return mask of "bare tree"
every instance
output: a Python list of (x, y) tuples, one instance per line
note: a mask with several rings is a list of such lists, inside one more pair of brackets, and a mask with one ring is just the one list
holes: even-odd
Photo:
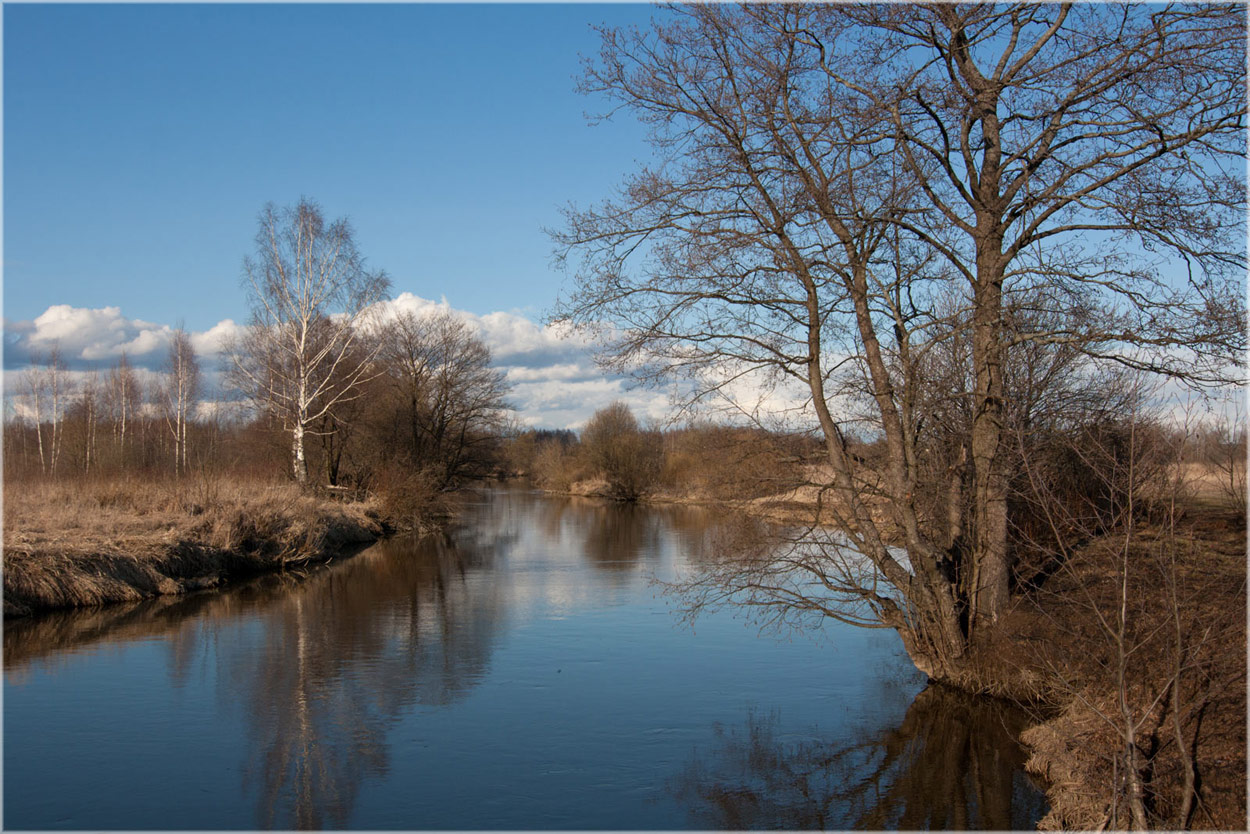
[(327, 224), (319, 206), (305, 198), (294, 207), (278, 209), (270, 203), (261, 214), (255, 255), (244, 260), (244, 273), (253, 315), (246, 333), (230, 349), (233, 383), (279, 417), (291, 435), (292, 472), (301, 485), (308, 480), (305, 438), (338, 403), (358, 394), (360, 383), (374, 373), (370, 364), (376, 350), (357, 351), (371, 306), (385, 299), (390, 283), (383, 272), (369, 271), (356, 247), (351, 226), (345, 218)]
[(490, 350), (466, 322), (447, 311), (419, 316), (405, 310), (382, 330), (379, 358), (401, 402), (401, 422), (406, 432), (401, 444), (410, 451), (413, 465), (429, 469), (437, 489), (445, 489), (467, 477), (480, 474), (490, 460), (484, 451), (496, 441), (508, 407), (505, 398), (509, 387), (502, 371), (492, 368)]
[(117, 363), (109, 372), (105, 394), (105, 407), (112, 420), (117, 452), (118, 467), (124, 470), (126, 465), (127, 433), (143, 402), (143, 392), (142, 387), (131, 366), (124, 351)]
[(187, 430), (199, 392), (200, 380), (199, 364), (189, 334), (180, 326), (172, 335), (167, 361), (166, 386), (164, 393), (165, 419), (174, 441), (174, 470), (176, 475), (186, 474), (187, 468)]
[(1202, 445), (1202, 461), (1217, 480), (1220, 495), (1230, 507), (1245, 510), (1247, 503), (1247, 442), (1244, 391), (1239, 389), (1224, 404), (1228, 410), (1214, 416), (1209, 422)]
[(43, 425), (44, 410), (47, 402), (47, 381), (45, 372), (39, 368), (40, 358), (36, 353), (31, 355), (31, 365), (23, 373), (23, 387), (25, 391), (31, 420), (34, 425), (40, 464), (40, 472), (46, 475), (48, 471), (48, 454), (45, 448)]
[(98, 371), (93, 370), (82, 384), (76, 407), (82, 426), (83, 477), (90, 476), (94, 464), (97, 469), (99, 464), (97, 437), (97, 429), (100, 415), (101, 395)]
[[(607, 361), (649, 380), (688, 377), (696, 400), (730, 395), (735, 380), (792, 381), (806, 394), (803, 407), (825, 440), (827, 505), (852, 553), (799, 562), (818, 589), (757, 588), (757, 603), (801, 611), (813, 593), (826, 593), (898, 629), (916, 664), (935, 677), (955, 678), (977, 629), (992, 627), (1007, 609), (1011, 574), (1006, 365), (1027, 345), (1069, 344), (1082, 356), (1204, 382), (1222, 382), (1245, 340), (1241, 283), (1244, 188), (1237, 166), (1244, 150), (1244, 10), (1233, 6), (969, 5), (892, 6), (702, 5), (683, 8), (647, 32), (604, 30), (602, 55), (588, 66), (583, 85), (650, 123), (659, 163), (630, 177), (617, 200), (568, 213), (568, 226), (554, 237), (579, 279), (560, 316), (608, 335)], [(940, 401), (966, 415), (967, 428), (952, 433), (941, 477), (950, 494), (947, 519), (935, 519), (919, 498), (933, 494), (935, 473), (923, 451), (940, 422), (931, 412)], [(869, 469), (847, 452), (847, 428), (864, 403), (869, 430), (883, 438), (884, 455)], [(904, 545), (906, 562), (888, 543)]]
[(659, 475), (661, 452), (657, 438), (642, 432), (634, 415), (626, 404), (618, 401), (594, 412), (582, 433), (582, 449), (593, 469), (608, 481), (610, 493), (619, 500), (636, 501), (652, 488)]
[[(31, 418), (35, 428), (41, 472), (46, 475), (55, 475), (62, 448), (64, 417), (76, 393), (72, 380), (66, 375), (67, 368), (61, 356), (59, 346), (54, 346), (46, 361), (38, 354), (31, 355), (31, 366), (22, 374)], [(50, 423), (45, 430), (44, 422)]]

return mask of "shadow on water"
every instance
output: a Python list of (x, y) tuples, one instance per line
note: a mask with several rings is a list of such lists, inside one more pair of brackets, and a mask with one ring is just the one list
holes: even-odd
[(1016, 739), (1027, 723), (1025, 714), (1010, 704), (973, 696), (932, 684), (918, 694), (898, 727), (852, 739), (822, 740), (788, 738), (781, 730), (777, 713), (751, 713), (743, 726), (717, 727), (715, 747), (705, 753), (696, 752), (679, 776), (670, 782), (670, 791), (689, 811), (695, 828), (730, 830), (765, 829), (950, 830), (1031, 830), (1047, 810), (1043, 793), (1021, 769), (1026, 755)]

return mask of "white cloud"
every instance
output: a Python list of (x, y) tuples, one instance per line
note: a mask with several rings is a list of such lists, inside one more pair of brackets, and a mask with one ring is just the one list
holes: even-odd
[[(491, 350), (495, 363), (513, 386), (508, 398), (516, 407), (517, 420), (527, 426), (551, 428), (580, 428), (596, 410), (619, 400), (628, 404), (641, 421), (661, 421), (671, 414), (671, 403), (666, 392), (628, 388), (626, 377), (602, 374), (593, 361), (593, 346), (585, 336), (563, 325), (543, 325), (514, 312), (496, 312), (480, 315), (452, 308), (445, 299), (434, 301), (406, 292), (377, 308), (383, 322), (402, 312), (426, 315), (445, 311), (461, 318), (478, 333)], [(57, 345), (75, 377), (97, 370), (103, 374), (124, 351), (147, 385), (158, 386), (173, 327), (125, 317), (119, 307), (87, 308), (56, 304), (32, 321), (6, 322), (5, 383), (17, 382), (9, 376), (30, 364), (33, 352), (44, 356)], [(243, 328), (228, 318), (202, 331), (191, 332), (191, 340), (200, 358), (206, 400), (221, 400), (219, 389), (219, 361), (225, 342)], [(11, 397), (19, 392), (20, 385), (7, 391)], [(743, 390), (742, 397), (749, 398), (752, 392)]]
[(240, 333), (243, 328), (231, 319), (225, 319), (206, 331), (191, 334), (192, 346), (199, 356), (215, 356), (222, 353), (225, 343)]
[[(112, 365), (124, 352), (133, 364), (155, 368), (163, 362), (174, 330), (173, 326), (124, 317), (119, 307), (86, 308), (62, 304), (51, 306), (32, 321), (6, 323), (6, 366), (13, 367), (29, 362), (35, 353), (44, 358), (54, 349), (59, 349), (63, 360), (72, 365), (85, 363), (95, 366)], [(232, 320), (227, 319), (202, 332), (191, 333), (192, 343), (201, 359), (214, 358), (220, 353), (225, 339), (240, 329)]]
[(119, 307), (89, 308), (77, 308), (70, 305), (54, 305), (30, 322), (22, 340), (25, 351), (45, 353), (59, 347), (65, 360), (107, 360), (117, 357), (124, 351), (139, 356), (153, 352), (167, 344), (171, 330), (169, 326), (124, 318)]
[(516, 384), (539, 381), (550, 381), (559, 380), (563, 381), (584, 380), (601, 376), (591, 363), (571, 363), (557, 364), (546, 367), (532, 367), (516, 366), (504, 367), (509, 382)]
[(667, 394), (651, 390), (639, 389), (628, 390), (624, 378), (602, 378), (579, 381), (547, 380), (521, 383), (514, 387), (511, 399), (519, 405), (518, 418), (525, 426), (581, 429), (595, 411), (617, 401), (625, 402), (642, 422), (664, 420), (672, 412)]

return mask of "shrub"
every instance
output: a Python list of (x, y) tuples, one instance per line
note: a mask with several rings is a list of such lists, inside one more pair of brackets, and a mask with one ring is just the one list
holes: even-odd
[(656, 485), (662, 465), (661, 441), (656, 433), (641, 432), (631, 410), (623, 403), (617, 402), (595, 412), (582, 434), (582, 448), (588, 465), (607, 481), (610, 495), (619, 500), (636, 501)]

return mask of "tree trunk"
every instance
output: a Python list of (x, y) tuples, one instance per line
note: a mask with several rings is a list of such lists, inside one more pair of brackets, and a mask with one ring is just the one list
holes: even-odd
[(34, 420), (41, 470), (41, 474), (48, 475), (48, 468), (46, 460), (43, 437), (42, 420), (42, 416), (40, 408), (40, 400), (37, 392), (33, 395), (34, 411)]
[(973, 473), (972, 518), (973, 533), (971, 570), (965, 571), (965, 591), (969, 607), (968, 627), (970, 639), (981, 623), (993, 624), (1005, 613), (1009, 600), (1009, 564), (1007, 548), (1007, 475), (1003, 470), (1002, 444), (1004, 433), (1004, 420), (1001, 328), (1002, 284), (1001, 256), (991, 241), (985, 241), (978, 256), (978, 280), (974, 301), (972, 355), (975, 372), (975, 407), (970, 443)]
[(297, 421), (294, 426), (292, 451), (293, 457), (293, 473), (296, 481), (302, 487), (307, 484), (307, 464), (305, 456), (304, 443), (305, 428), (302, 422)]
[(127, 418), (127, 402), (126, 397), (128, 392), (123, 384), (121, 398), (119, 435), (118, 454), (118, 463), (120, 471), (124, 471), (126, 467), (126, 440)]
[(953, 603), (944, 605), (936, 599), (927, 613), (914, 610), (906, 615), (901, 611), (887, 611), (882, 618), (884, 623), (894, 628), (899, 634), (906, 652), (916, 668), (932, 680), (959, 685), (961, 663), (967, 649)]
[(187, 441), (188, 429), (188, 421), (185, 406), (182, 418), (181, 433), (181, 468), (183, 473), (186, 474), (188, 467), (187, 459), (188, 457), (188, 445)]

